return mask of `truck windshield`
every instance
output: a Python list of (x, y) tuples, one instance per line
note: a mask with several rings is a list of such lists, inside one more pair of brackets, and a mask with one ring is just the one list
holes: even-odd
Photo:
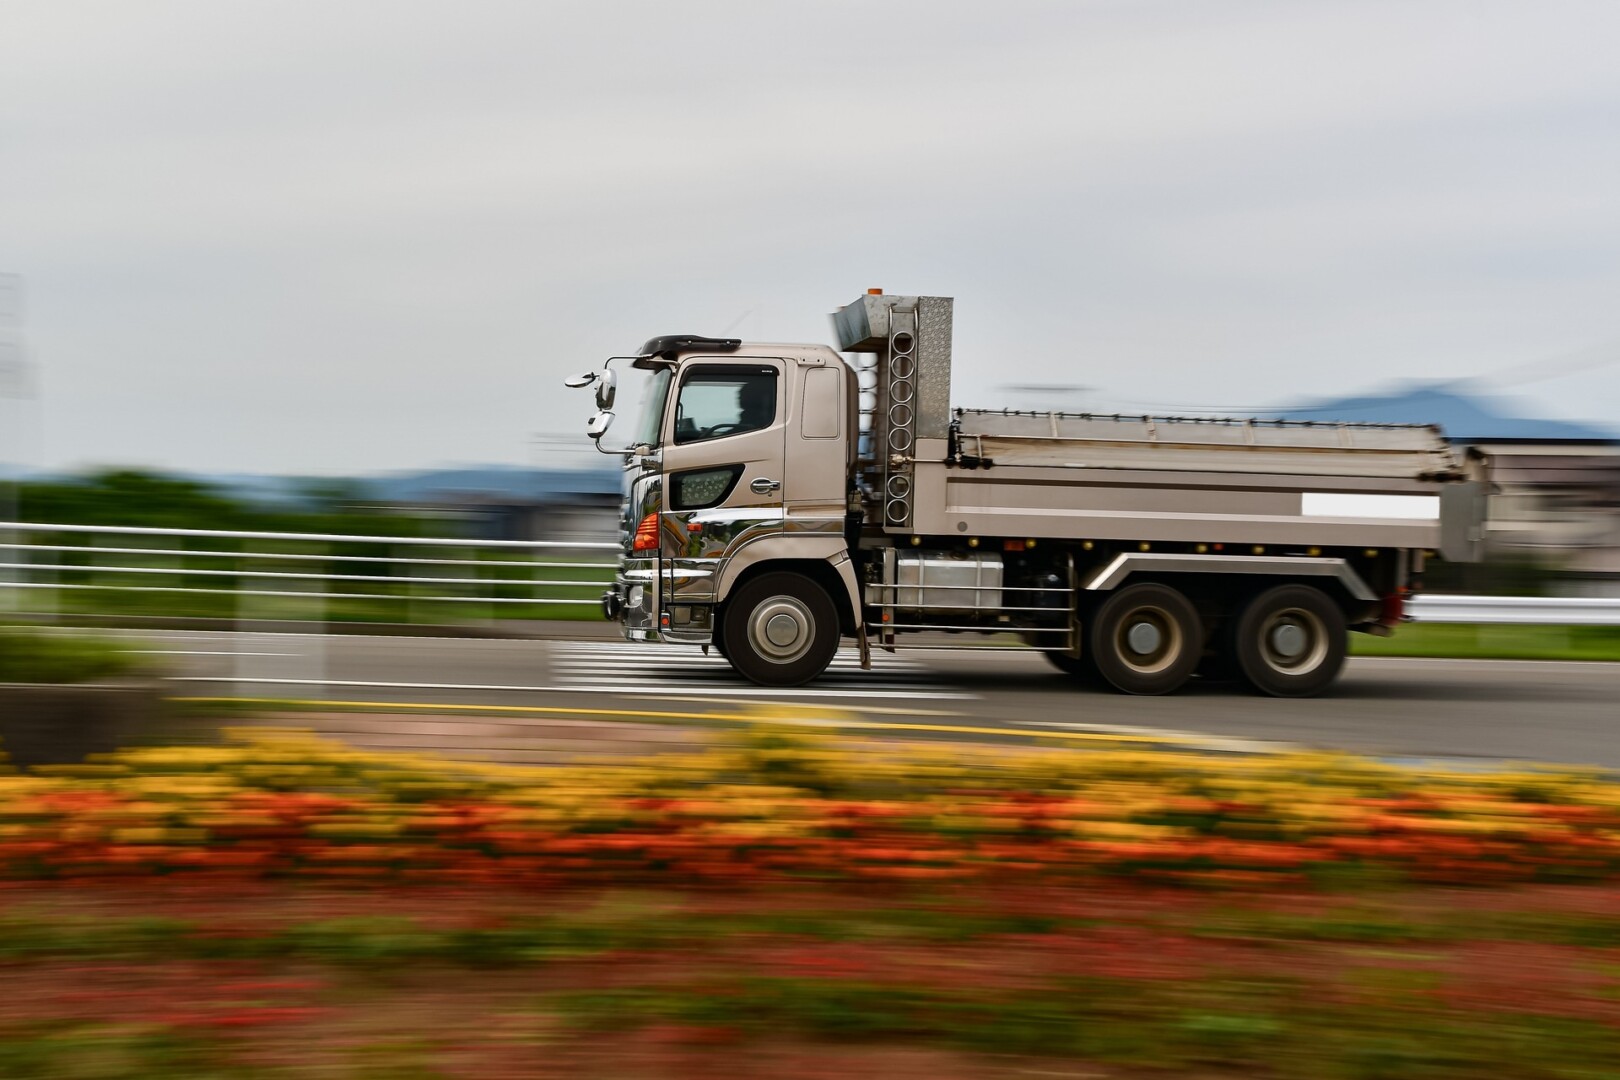
[(659, 447), (661, 428), (673, 369), (660, 366), (644, 384), (631, 446), (643, 445), (653, 448)]

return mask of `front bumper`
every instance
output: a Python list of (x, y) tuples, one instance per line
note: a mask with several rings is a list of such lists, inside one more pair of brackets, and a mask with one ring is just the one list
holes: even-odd
[(613, 610), (612, 620), (620, 623), (625, 637), (631, 640), (655, 640), (658, 625), (659, 605), (657, 573), (657, 559), (625, 559), (613, 584), (603, 599), (604, 613)]
[[(620, 623), (624, 638), (636, 641), (668, 641), (677, 643), (706, 645), (712, 642), (714, 606), (706, 594), (696, 603), (681, 595), (672, 601), (658, 594), (664, 583), (652, 559), (625, 563), (611, 586), (601, 596), (601, 610), (608, 621)], [(688, 574), (673, 575), (677, 587), (686, 580)]]

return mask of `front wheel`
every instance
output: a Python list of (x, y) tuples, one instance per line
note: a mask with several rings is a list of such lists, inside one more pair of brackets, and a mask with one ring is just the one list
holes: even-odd
[(820, 586), (797, 574), (777, 572), (760, 575), (739, 587), (728, 602), (719, 638), (722, 653), (735, 669), (747, 679), (762, 686), (787, 687), (801, 685), (819, 676), (831, 662), (838, 646), (840, 634), (837, 612), (832, 600)]
[(1347, 654), (1347, 630), (1341, 609), (1319, 589), (1302, 585), (1282, 585), (1264, 592), (1251, 601), (1239, 619), (1233, 635), (1233, 648), (1244, 678), (1260, 693), (1281, 697), (1303, 697), (1318, 694), (1336, 680)]

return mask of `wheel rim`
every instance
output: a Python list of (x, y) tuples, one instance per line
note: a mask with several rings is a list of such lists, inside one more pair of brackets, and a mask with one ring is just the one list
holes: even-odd
[(1266, 666), (1279, 673), (1295, 676), (1312, 672), (1321, 666), (1329, 653), (1329, 638), (1326, 626), (1320, 617), (1305, 608), (1288, 607), (1269, 614), (1259, 626), (1259, 654)]
[(815, 620), (808, 607), (799, 599), (789, 596), (774, 596), (759, 604), (750, 615), (747, 627), (749, 643), (756, 655), (773, 663), (786, 664), (801, 658), (812, 648), (815, 635)]
[(1115, 632), (1114, 653), (1128, 669), (1143, 675), (1157, 674), (1171, 668), (1182, 655), (1184, 639), (1180, 622), (1168, 612), (1156, 606), (1143, 606), (1129, 610), (1119, 621)]

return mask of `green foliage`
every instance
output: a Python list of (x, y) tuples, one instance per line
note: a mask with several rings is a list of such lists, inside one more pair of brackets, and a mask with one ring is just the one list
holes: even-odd
[(19, 516), (25, 521), (62, 524), (251, 531), (342, 533), (409, 537), (427, 535), (426, 520), (403, 516), (368, 513), (354, 508), (364, 494), (355, 483), (340, 481), (309, 481), (301, 491), (304, 508), (261, 505), (238, 498), (198, 481), (133, 469), (110, 469), (64, 480), (23, 482), (18, 489)]
[(0, 683), (35, 683), (48, 684), (79, 683), (129, 674), (142, 666), (140, 657), (118, 643), (100, 639), (48, 634), (19, 628), (0, 628)]

